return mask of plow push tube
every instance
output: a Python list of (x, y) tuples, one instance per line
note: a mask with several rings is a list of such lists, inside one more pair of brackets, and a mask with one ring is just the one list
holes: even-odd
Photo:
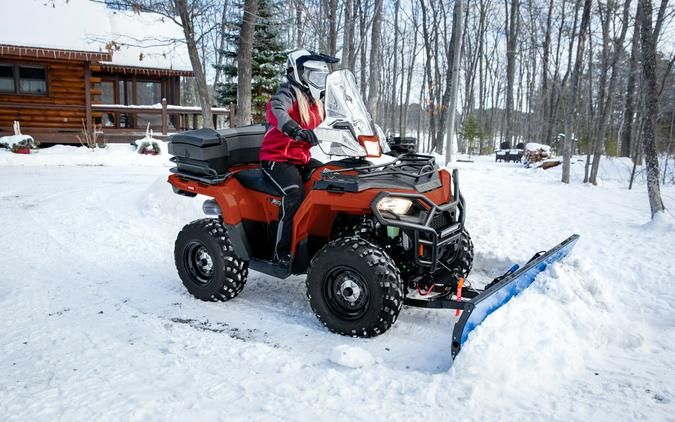
[(471, 332), (479, 325), (492, 313), (532, 284), (536, 277), (550, 265), (564, 258), (571, 250), (579, 238), (578, 234), (574, 234), (548, 251), (537, 255), (522, 267), (514, 266), (503, 276), (467, 301), (454, 300), (447, 296), (436, 299), (425, 300), (421, 299), (406, 299), (405, 304), (412, 306), (440, 309), (459, 309), (463, 311), (453, 330), (452, 345), (452, 359), (456, 357)]

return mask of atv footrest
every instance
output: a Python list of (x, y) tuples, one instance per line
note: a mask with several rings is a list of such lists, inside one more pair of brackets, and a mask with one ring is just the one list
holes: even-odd
[(284, 279), (288, 278), (291, 274), (290, 269), (287, 267), (275, 262), (256, 258), (252, 258), (249, 262), (249, 268), (262, 273), (273, 276), (280, 279)]

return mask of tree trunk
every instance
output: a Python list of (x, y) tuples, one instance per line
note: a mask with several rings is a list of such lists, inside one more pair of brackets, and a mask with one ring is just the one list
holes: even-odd
[(353, 71), (354, 69), (350, 67), (350, 59), (353, 55), (352, 49), (353, 49), (354, 26), (353, 11), (353, 5), (352, 0), (345, 0), (345, 10), (344, 14), (345, 18), (345, 25), (343, 33), (343, 42), (341, 60), (341, 69), (349, 69)]
[(549, 117), (550, 110), (548, 106), (549, 101), (548, 69), (549, 65), (550, 53), (551, 35), (553, 7), (553, 0), (550, 0), (546, 23), (544, 42), (542, 46), (543, 50), (542, 67), (542, 89), (541, 93), (542, 103), (542, 121), (543, 125), (542, 130), (542, 143), (547, 144), (551, 141), (546, 137), (550, 135), (549, 125), (551, 124)]
[(424, 1), (425, 0), (420, 0), (422, 19), (422, 28), (424, 41), (424, 45), (426, 56), (424, 74), (428, 97), (426, 104), (421, 101), (420, 103), (421, 107), (427, 106), (429, 111), (429, 133), (432, 137), (436, 133), (435, 104), (435, 86), (432, 71), (432, 64), (434, 53), (434, 49), (432, 44), (431, 35), (429, 32), (429, 25), (427, 21), (428, 9)]
[(362, 98), (365, 97), (367, 90), (367, 74), (368, 76), (367, 67), (367, 24), (368, 4), (368, 0), (358, 0), (359, 11), (360, 49), (360, 89)]
[(225, 42), (226, 38), (225, 35), (227, 20), (228, 0), (223, 1), (223, 5), (219, 29), (221, 34), (218, 34), (218, 43), (217, 60), (215, 68), (216, 71), (214, 79), (214, 86), (218, 85), (222, 73), (222, 69), (224, 56), (223, 52), (225, 48)]
[[(411, 51), (412, 52), (407, 71), (406, 89), (404, 114), (402, 128), (402, 132), (401, 136), (405, 136), (408, 129), (408, 117), (412, 84), (412, 79), (415, 62), (417, 55), (418, 36), (417, 17), (413, 12), (413, 45)], [(421, 105), (421, 96), (420, 98), (420, 107)]]
[(453, 13), (453, 30), (451, 40), (451, 47), (452, 55), (448, 57), (448, 63), (452, 65), (452, 72), (450, 92), (450, 99), (448, 107), (448, 116), (445, 158), (447, 164), (453, 161), (453, 153), (455, 130), (455, 126), (457, 99), (459, 86), (459, 77), (461, 53), (463, 8), (464, 0), (456, 0)]
[(638, 67), (638, 56), (640, 53), (639, 49), (640, 29), (639, 10), (636, 14), (631, 45), (631, 50), (629, 70), (623, 115), (623, 126), (621, 134), (621, 144), (620, 155), (623, 157), (631, 157), (631, 148), (635, 108), (635, 102), (636, 86)]
[(188, 49), (188, 53), (196, 82), (198, 86), (199, 96), (199, 100), (202, 111), (203, 127), (213, 128), (213, 120), (211, 108), (210, 98), (207, 81), (202, 66), (195, 35), (194, 27), (194, 23), (190, 14), (186, 0), (175, 0), (174, 4), (181, 20), (183, 31)]
[(382, 15), (383, 0), (375, 0), (375, 7), (373, 17), (371, 36), (370, 65), (370, 73), (368, 91), (368, 102), (367, 100), (368, 109), (373, 115), (373, 120), (377, 122), (378, 118), (377, 107), (379, 98), (380, 76), (379, 60), (381, 45), (381, 37)]
[(571, 84), (567, 100), (567, 108), (565, 114), (565, 137), (563, 145), (563, 159), (562, 182), (570, 184), (570, 173), (572, 149), (572, 142), (573, 126), (575, 119), (576, 100), (579, 82), (579, 78), (583, 61), (585, 39), (588, 26), (589, 26), (590, 14), (592, 0), (584, 0), (584, 6), (578, 38), (575, 64), (572, 73)]
[(394, 6), (395, 10), (394, 17), (394, 38), (393, 53), (394, 59), (393, 64), (393, 68), (390, 103), (391, 103), (391, 124), (390, 126), (392, 129), (396, 127), (395, 120), (396, 113), (395, 112), (396, 107), (398, 66), (398, 52), (399, 30), (398, 28), (399, 18), (400, 0), (396, 0)]
[(296, 48), (302, 48), (304, 43), (303, 40), (304, 36), (303, 15), (302, 11), (303, 5), (303, 0), (295, 0), (295, 23), (296, 29), (295, 40), (295, 44)]
[(514, 104), (514, 99), (513, 95), (516, 61), (518, 28), (519, 0), (511, 0), (510, 10), (506, 3), (506, 23), (507, 49), (506, 53), (507, 59), (507, 79), (505, 127), (505, 133), (506, 141), (512, 147), (513, 125), (513, 121), (512, 116)]
[(329, 25), (328, 44), (328, 54), (335, 57), (337, 50), (337, 0), (328, 0), (326, 7), (326, 17), (328, 21)]
[(652, 0), (643, 0), (640, 9), (642, 51), (642, 65), (645, 84), (645, 111), (642, 141), (645, 159), (648, 194), (652, 219), (658, 213), (665, 210), (660, 191), (658, 158), (655, 146), (655, 126), (658, 115), (658, 99), (656, 79), (656, 44), (652, 27)]
[[(609, 116), (613, 106), (614, 91), (619, 72), (617, 65), (620, 56), (623, 52), (623, 45), (629, 24), (629, 16), (631, 0), (625, 0), (624, 7), (621, 32), (617, 41), (615, 42), (613, 56), (609, 66), (612, 72), (609, 83), (604, 103), (601, 103), (601, 113), (597, 135), (590, 177), (590, 181), (593, 185), (597, 185), (597, 178), (600, 160), (604, 149), (604, 145)], [(607, 18), (610, 19), (609, 12)]]
[(237, 105), (236, 122), (237, 126), (242, 126), (251, 124), (251, 100), (252, 56), (253, 42), (257, 9), (257, 0), (245, 0), (244, 7), (244, 12), (240, 34), (238, 54), (237, 59), (238, 73), (237, 78), (238, 82), (237, 87)]

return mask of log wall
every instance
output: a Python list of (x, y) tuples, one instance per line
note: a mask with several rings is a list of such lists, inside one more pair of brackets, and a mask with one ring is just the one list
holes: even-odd
[[(74, 129), (82, 127), (82, 121), (86, 115), (85, 98), (85, 61), (75, 61), (36, 59), (21, 59), (10, 56), (0, 56), (0, 63), (38, 65), (46, 67), (47, 71), (47, 95), (21, 95), (0, 93), (0, 127), (11, 127), (14, 120), (20, 120), (22, 127), (32, 127), (62, 129)], [(97, 78), (91, 78), (91, 87), (92, 94), (96, 94), (92, 85), (100, 80)]]

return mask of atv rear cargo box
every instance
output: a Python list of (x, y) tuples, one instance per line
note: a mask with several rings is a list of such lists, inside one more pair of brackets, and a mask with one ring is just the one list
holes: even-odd
[(169, 153), (174, 156), (172, 160), (177, 166), (174, 172), (187, 177), (194, 176), (202, 178), (219, 178), (226, 173), (230, 166), (240, 164), (255, 163), (259, 161), (259, 152), (266, 129), (264, 125), (252, 125), (235, 128), (216, 130), (205, 128), (180, 133), (171, 136), (169, 140)]

